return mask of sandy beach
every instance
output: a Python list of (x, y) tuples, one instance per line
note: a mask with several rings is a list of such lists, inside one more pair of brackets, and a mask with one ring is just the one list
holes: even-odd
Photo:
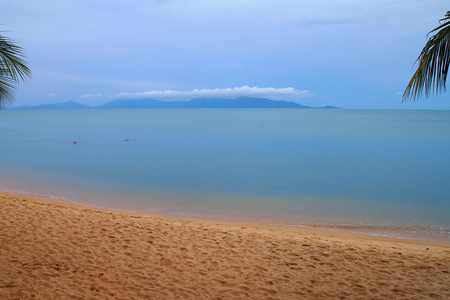
[(179, 219), (102, 210), (76, 205), (8, 193), (0, 191), (0, 299), (383, 299), (450, 299), (450, 243), (403, 240), (362, 235), (314, 230), (285, 228), (253, 224), (224, 223)]

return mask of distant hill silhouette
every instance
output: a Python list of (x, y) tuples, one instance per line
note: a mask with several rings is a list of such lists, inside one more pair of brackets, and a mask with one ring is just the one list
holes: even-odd
[(42, 104), (34, 106), (29, 106), (29, 105), (14, 107), (13, 107), (9, 109), (20, 110), (38, 110), (43, 109), (41, 110), (54, 109), (92, 109), (92, 107), (88, 105), (82, 104), (72, 101), (68, 101), (68, 102), (52, 104)]
[(214, 98), (196, 98), (189, 101), (162, 101), (151, 99), (140, 99), (138, 100), (122, 99), (113, 100), (103, 105), (96, 107), (97, 108), (310, 108), (310, 107), (287, 101), (278, 101), (261, 98), (241, 97), (236, 99)]
[[(241, 97), (233, 99), (219, 98), (197, 98), (187, 101), (163, 101), (152, 99), (116, 99), (102, 105), (94, 107), (87, 105), (77, 103), (73, 101), (55, 104), (44, 104), (33, 106), (24, 106), (14, 107), (10, 109), (96, 109), (137, 109), (141, 108), (154, 109), (160, 109), (215, 108), (298, 108), (302, 109), (311, 107), (288, 101), (279, 101), (262, 98)], [(338, 107), (327, 106), (321, 108), (336, 108)]]

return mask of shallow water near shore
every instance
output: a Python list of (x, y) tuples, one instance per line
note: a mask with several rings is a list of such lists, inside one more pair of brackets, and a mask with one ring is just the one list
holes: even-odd
[(219, 109), (215, 110), (106, 110), (0, 111), (0, 190), (32, 194), (99, 207), (160, 214), (169, 216), (236, 221), (265, 222), (290, 226), (310, 226), (380, 235), (450, 241), (450, 157), (450, 111), (334, 110)]

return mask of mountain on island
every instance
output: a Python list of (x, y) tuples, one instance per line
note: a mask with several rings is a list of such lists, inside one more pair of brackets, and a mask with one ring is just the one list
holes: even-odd
[(92, 109), (92, 107), (88, 105), (78, 103), (74, 101), (67, 101), (69, 102), (50, 104), (43, 104), (32, 106), (27, 105), (23, 106), (13, 107), (10, 109), (19, 110), (41, 110), (62, 109)]
[[(51, 104), (44, 104), (33, 106), (22, 106), (10, 108), (15, 110), (24, 109), (30, 110), (31, 109), (140, 109), (186, 109), (209, 108), (298, 108), (302, 109), (311, 107), (288, 101), (279, 101), (262, 98), (241, 97), (233, 99), (219, 98), (197, 98), (187, 101), (163, 101), (152, 99), (119, 99), (113, 100), (102, 105), (93, 107), (88, 105), (78, 103), (71, 101), (63, 103)], [(339, 107), (326, 106), (321, 108), (337, 108)]]
[(241, 97), (236, 99), (214, 98), (195, 98), (189, 101), (163, 101), (151, 99), (141, 99), (137, 100), (125, 99), (121, 99), (113, 100), (103, 105), (96, 107), (97, 108), (176, 108), (311, 108), (306, 106), (292, 102), (284, 101), (278, 101), (261, 98)]

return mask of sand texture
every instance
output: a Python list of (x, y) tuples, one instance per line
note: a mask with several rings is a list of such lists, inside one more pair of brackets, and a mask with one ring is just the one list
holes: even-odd
[(381, 299), (450, 299), (450, 245), (443, 243), (412, 241), (328, 232), (286, 229), (259, 225), (246, 225), (186, 220), (108, 211), (0, 192), (0, 299)]

